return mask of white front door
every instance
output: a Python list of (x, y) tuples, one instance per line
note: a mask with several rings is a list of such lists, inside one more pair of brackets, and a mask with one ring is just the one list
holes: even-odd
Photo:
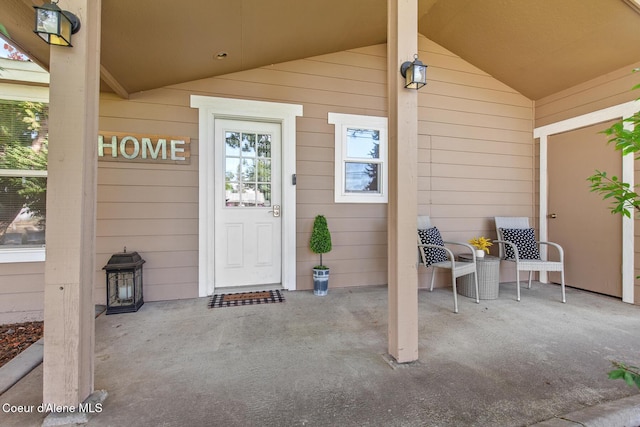
[(282, 226), (281, 222), (282, 192), (281, 169), (281, 124), (221, 119), (215, 119), (215, 167), (214, 206), (215, 218), (209, 219), (215, 222), (215, 287), (276, 284), (281, 283)]

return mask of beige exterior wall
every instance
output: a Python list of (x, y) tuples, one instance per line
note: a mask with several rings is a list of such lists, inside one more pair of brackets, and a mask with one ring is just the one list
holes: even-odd
[[(640, 63), (635, 63), (608, 74), (539, 100), (535, 104), (535, 126), (539, 127), (630, 101), (640, 97), (640, 92), (630, 90), (633, 86), (640, 83), (640, 75), (631, 71), (635, 68), (640, 67)], [(640, 275), (640, 220), (635, 220), (635, 276)], [(636, 304), (640, 304), (640, 282), (636, 278), (634, 294)], [(640, 163), (635, 161), (635, 183), (640, 182)], [(539, 164), (539, 157), (536, 157), (536, 171)], [(536, 143), (536, 149), (539, 156), (539, 144)], [(538, 189), (536, 189), (536, 201), (538, 198)]]
[[(533, 102), (440, 46), (426, 39), (420, 39), (420, 57), (428, 66), (428, 86), (420, 91), (419, 129), (419, 214), (431, 216), (432, 223), (440, 229), (445, 240), (466, 242), (475, 235), (496, 238), (494, 216), (534, 216), (534, 181)], [(503, 262), (500, 281), (515, 281), (515, 270)], [(429, 279), (426, 269), (420, 267), (419, 285), (425, 287)], [(450, 279), (444, 273), (435, 283), (450, 286)], [(497, 247), (493, 247), (491, 253), (497, 256)]]
[(539, 127), (602, 109), (637, 99), (640, 95), (637, 91), (630, 90), (633, 86), (639, 83), (640, 75), (632, 73), (633, 68), (640, 67), (640, 62), (620, 69), (587, 82), (536, 101), (535, 106), (535, 127)]
[(0, 324), (13, 323), (28, 321), (38, 321), (43, 320), (44, 298), (44, 262), (30, 262), (26, 263), (10, 263), (0, 264)]
[[(387, 284), (387, 235), (386, 204), (335, 204), (333, 193), (334, 155), (334, 126), (327, 123), (328, 112), (381, 116), (386, 116), (386, 45), (376, 45), (187, 83), (136, 94), (126, 101), (110, 94), (102, 94), (100, 106), (100, 131), (186, 136), (191, 138), (191, 164), (185, 165), (99, 161), (96, 266), (96, 303), (105, 303), (105, 274), (101, 269), (115, 251), (138, 251), (144, 259), (145, 301), (197, 297), (198, 291), (198, 111), (189, 107), (191, 94), (302, 104), (305, 114), (297, 119), (297, 289), (312, 289), (311, 269), (319, 258), (307, 248), (314, 215), (325, 214), (332, 232), (333, 250), (322, 258), (332, 268), (331, 287), (340, 287)], [(534, 185), (533, 102), (433, 42), (419, 38), (419, 58), (428, 65), (428, 86), (419, 91), (419, 213), (430, 215), (446, 239), (465, 241), (477, 234), (495, 238), (494, 215), (534, 216)], [(23, 279), (34, 285), (35, 309), (41, 310), (42, 266), (25, 264), (0, 269), (2, 283), (10, 272), (18, 289)], [(420, 268), (420, 287), (426, 286), (425, 269)], [(511, 280), (512, 271), (504, 271), (501, 280)], [(444, 276), (437, 286), (451, 285)], [(3, 285), (12, 296), (17, 291)], [(37, 273), (41, 279), (26, 278)]]
[(143, 268), (144, 280), (144, 296), (147, 301), (197, 297), (198, 245), (198, 171), (197, 143), (192, 142), (198, 135), (197, 112), (189, 107), (189, 94), (172, 88), (133, 95), (130, 100), (123, 100), (114, 95), (101, 95), (99, 131), (106, 131), (192, 137), (191, 157), (188, 165), (98, 161), (98, 187), (96, 239), (96, 302), (102, 303), (106, 302), (105, 273), (101, 268), (106, 264), (113, 253), (121, 252), (125, 246), (128, 251), (137, 251), (146, 261)]

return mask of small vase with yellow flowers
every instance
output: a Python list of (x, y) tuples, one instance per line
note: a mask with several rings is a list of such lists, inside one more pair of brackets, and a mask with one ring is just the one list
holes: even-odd
[(489, 254), (489, 247), (493, 245), (493, 244), (490, 240), (486, 238), (481, 236), (482, 237), (475, 237), (469, 240), (469, 244), (476, 248), (476, 257), (484, 257), (485, 253)]

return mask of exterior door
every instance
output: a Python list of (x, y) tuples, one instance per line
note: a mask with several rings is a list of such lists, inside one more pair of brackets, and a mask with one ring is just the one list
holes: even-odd
[(217, 119), (215, 123), (215, 203), (215, 237), (215, 287), (276, 284), (281, 283), (281, 152), (281, 124)]
[[(597, 170), (607, 171), (609, 175), (621, 176), (622, 164), (621, 153), (606, 143), (608, 136), (598, 133), (614, 122), (598, 124), (568, 132), (551, 136), (548, 141), (548, 175), (549, 179), (548, 208), (548, 232), (549, 240), (561, 244), (565, 252), (565, 279), (567, 285), (612, 296), (622, 297), (622, 216), (610, 214), (609, 201), (603, 201), (600, 195), (589, 192), (589, 182), (585, 179)], [(551, 281), (560, 283), (560, 273), (550, 273), (549, 277)], [(553, 253), (554, 249), (549, 249), (549, 254)]]

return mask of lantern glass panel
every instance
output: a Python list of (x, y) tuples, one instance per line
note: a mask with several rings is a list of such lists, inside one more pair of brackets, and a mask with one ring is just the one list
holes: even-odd
[(59, 37), (55, 35), (51, 37), (51, 43), (58, 45), (66, 46), (70, 45), (72, 31), (72, 27), (71, 23), (65, 15), (61, 14), (60, 17), (60, 30)]
[(59, 20), (60, 14), (58, 11), (45, 9), (37, 8), (36, 19), (36, 31), (39, 33), (58, 34), (59, 30)]
[(134, 292), (133, 281), (134, 277), (132, 272), (128, 272), (124, 273), (119, 273), (120, 279), (118, 283), (118, 298), (123, 302), (130, 302), (133, 298)]
[(426, 68), (428, 67), (420, 62), (416, 63), (414, 61), (409, 67), (406, 72), (406, 80), (405, 88), (414, 89), (419, 89), (426, 85)]
[(424, 66), (420, 65), (414, 64), (413, 69), (413, 81), (420, 86), (426, 84), (426, 70)]
[(142, 300), (143, 295), (142, 292), (142, 268), (136, 268), (134, 272), (135, 277), (134, 280), (135, 295), (137, 300)]
[(116, 271), (107, 273), (108, 275), (109, 299), (109, 306), (116, 306), (129, 305), (133, 303), (134, 295), (134, 271)]
[(68, 17), (63, 14), (60, 10), (55, 10), (43, 8), (36, 8), (36, 26), (35, 30), (41, 38), (51, 45), (71, 46), (71, 36), (73, 28), (72, 24)]

